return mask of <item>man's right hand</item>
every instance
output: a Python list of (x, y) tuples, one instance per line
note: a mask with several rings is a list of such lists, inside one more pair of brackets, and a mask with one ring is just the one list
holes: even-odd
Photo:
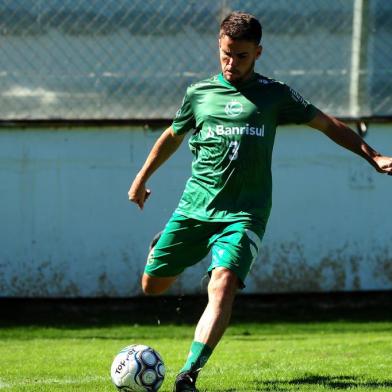
[(146, 160), (146, 161), (133, 182), (128, 193), (129, 200), (137, 204), (141, 210), (143, 209), (144, 203), (150, 195), (151, 191), (145, 187), (145, 183), (156, 170), (178, 149), (186, 134), (178, 135), (176, 134), (171, 126), (165, 130), (155, 143)]
[(146, 189), (144, 182), (141, 181), (136, 177), (131, 186), (128, 192), (129, 201), (136, 203), (139, 207), (141, 209), (143, 209), (144, 205), (145, 202), (150, 195), (151, 193), (150, 189)]

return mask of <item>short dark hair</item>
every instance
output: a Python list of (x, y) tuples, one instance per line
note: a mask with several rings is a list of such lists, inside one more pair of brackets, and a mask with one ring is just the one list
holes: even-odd
[(255, 16), (244, 12), (235, 11), (231, 13), (221, 22), (219, 35), (220, 39), (224, 34), (234, 40), (241, 40), (252, 41), (259, 45), (262, 35), (262, 27), (260, 23)]

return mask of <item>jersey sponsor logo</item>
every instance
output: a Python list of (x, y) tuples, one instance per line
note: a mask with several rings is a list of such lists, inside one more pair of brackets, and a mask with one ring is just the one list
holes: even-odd
[(216, 135), (221, 136), (228, 135), (226, 136), (235, 135), (246, 135), (251, 136), (264, 137), (265, 133), (265, 128), (263, 124), (261, 127), (253, 127), (248, 124), (244, 126), (235, 126), (229, 127), (231, 126), (216, 125), (215, 129), (209, 126), (207, 133), (207, 137), (211, 137)]
[(228, 102), (225, 107), (225, 113), (230, 117), (236, 117), (240, 115), (243, 111), (243, 106), (239, 101), (233, 100), (229, 102)]

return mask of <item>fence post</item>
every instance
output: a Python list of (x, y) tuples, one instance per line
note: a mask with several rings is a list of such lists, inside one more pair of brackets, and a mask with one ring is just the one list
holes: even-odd
[(350, 86), (349, 96), (350, 102), (349, 110), (351, 117), (357, 117), (361, 114), (363, 114), (364, 109), (363, 105), (367, 95), (367, 58), (368, 38), (369, 34), (368, 29), (369, 0), (354, 0), (353, 11), (352, 47), (351, 52)]

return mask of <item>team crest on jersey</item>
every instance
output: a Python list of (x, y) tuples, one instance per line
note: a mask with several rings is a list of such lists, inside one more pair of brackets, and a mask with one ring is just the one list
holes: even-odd
[(233, 100), (229, 102), (228, 102), (225, 107), (225, 113), (230, 117), (236, 117), (240, 115), (243, 111), (243, 106), (239, 101)]

